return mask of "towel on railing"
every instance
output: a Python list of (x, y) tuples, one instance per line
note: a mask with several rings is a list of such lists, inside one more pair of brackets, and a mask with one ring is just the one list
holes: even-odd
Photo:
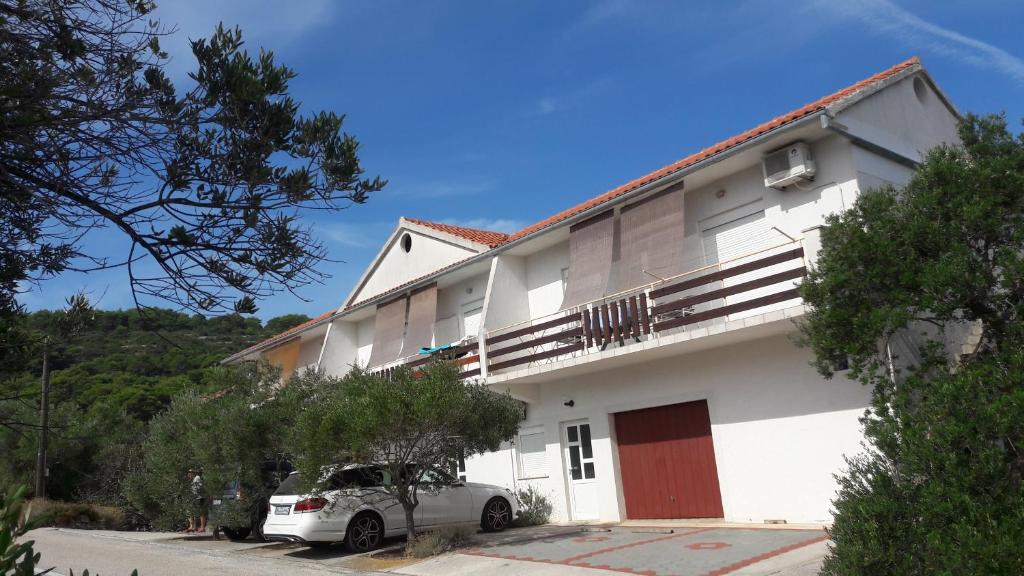
[(418, 352), (418, 354), (423, 355), (428, 355), (455, 347), (454, 343), (447, 344), (430, 348), (425, 347), (421, 347)]

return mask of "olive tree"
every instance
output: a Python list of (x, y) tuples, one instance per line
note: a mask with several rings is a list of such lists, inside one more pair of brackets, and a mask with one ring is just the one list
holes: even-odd
[(836, 358), (848, 358), (851, 378), (872, 389), (871, 404), (864, 417), (867, 453), (850, 460), (840, 482), (831, 537), (834, 543), (824, 565), (824, 573), (836, 575), (1024, 574), (1020, 544), (1024, 536), (1024, 137), (1008, 132), (1004, 118), (966, 116), (960, 128), (961, 143), (933, 149), (905, 187), (866, 191), (850, 210), (830, 218), (822, 233), (822, 250), (801, 291), (813, 308), (802, 325), (803, 338), (815, 353), (817, 368), (830, 377)]
[(207, 384), (220, 392), (205, 395), (189, 389), (175, 397), (168, 408), (154, 418), (142, 448), (142, 464), (136, 474), (128, 480), (128, 500), (155, 524), (161, 527), (172, 527), (181, 523), (187, 515), (193, 499), (187, 474), (190, 469), (201, 469), (206, 497), (219, 497), (227, 484), (236, 482), (244, 488), (244, 502), (223, 505), (220, 518), (211, 519), (211, 525), (248, 526), (249, 505), (270, 495), (263, 476), (265, 464), (275, 462), (283, 470), (289, 469), (283, 439), (311, 392), (319, 387), (320, 377), (313, 371), (290, 379), (283, 387), (280, 383), (279, 370), (264, 364), (249, 363), (238, 366), (221, 367), (213, 371), (216, 381)]
[(421, 492), (442, 489), (447, 478), (429, 472), (452, 470), (460, 455), (467, 456), (496, 450), (515, 435), (523, 415), (521, 404), (507, 394), (498, 394), (479, 384), (460, 380), (458, 366), (451, 362), (433, 362), (419, 370), (397, 369), (387, 379), (357, 368), (327, 388), (303, 411), (293, 431), (291, 447), (305, 483), (314, 489), (327, 487), (324, 471), (339, 464), (353, 462), (376, 466), (386, 471), (386, 492), (404, 509), (408, 551), (415, 542), (415, 512)]

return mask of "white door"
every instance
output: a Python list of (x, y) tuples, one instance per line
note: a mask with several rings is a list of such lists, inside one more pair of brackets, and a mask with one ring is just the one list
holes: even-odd
[(462, 322), (462, 337), (470, 336), (474, 337), (478, 336), (480, 329), (480, 325), (482, 317), (482, 312), (483, 298), (463, 305), (461, 310)]
[(599, 518), (596, 473), (590, 426), (587, 420), (563, 424), (564, 459), (567, 471), (571, 504), (571, 519), (576, 520), (589, 520)]

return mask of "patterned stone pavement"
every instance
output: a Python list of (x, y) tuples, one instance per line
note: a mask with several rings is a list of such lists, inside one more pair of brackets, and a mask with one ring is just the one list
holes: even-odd
[(462, 552), (470, 555), (603, 570), (649, 576), (720, 576), (732, 573), (753, 564), (826, 539), (824, 531), (753, 528), (677, 528), (671, 533), (656, 533), (633, 529), (618, 528), (607, 531), (594, 531), (559, 534), (539, 538), (493, 544)]

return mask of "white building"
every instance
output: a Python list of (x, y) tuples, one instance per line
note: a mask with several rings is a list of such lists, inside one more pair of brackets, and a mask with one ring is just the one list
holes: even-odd
[(903, 184), (929, 148), (957, 140), (957, 112), (915, 58), (509, 235), (404, 218), (340, 308), (231, 357), (228, 362), (264, 356), (282, 365), (286, 374), (313, 366), (339, 375), (356, 363), (378, 370), (427, 360), (418, 349), (455, 344), (442, 353), (459, 357), (465, 376), (526, 402), (526, 417), (516, 440), (501, 451), (470, 459), (464, 472), (469, 480), (516, 486), (535, 485), (556, 504), (556, 519), (616, 521), (628, 518), (720, 517), (731, 521), (827, 522), (844, 456), (858, 452), (862, 436), (858, 420), (868, 403), (869, 391), (841, 377), (826, 382), (811, 368), (809, 352), (793, 344), (794, 321), (807, 312), (794, 287), (818, 252), (818, 231), (826, 216), (850, 206), (861, 191), (884, 183)]

